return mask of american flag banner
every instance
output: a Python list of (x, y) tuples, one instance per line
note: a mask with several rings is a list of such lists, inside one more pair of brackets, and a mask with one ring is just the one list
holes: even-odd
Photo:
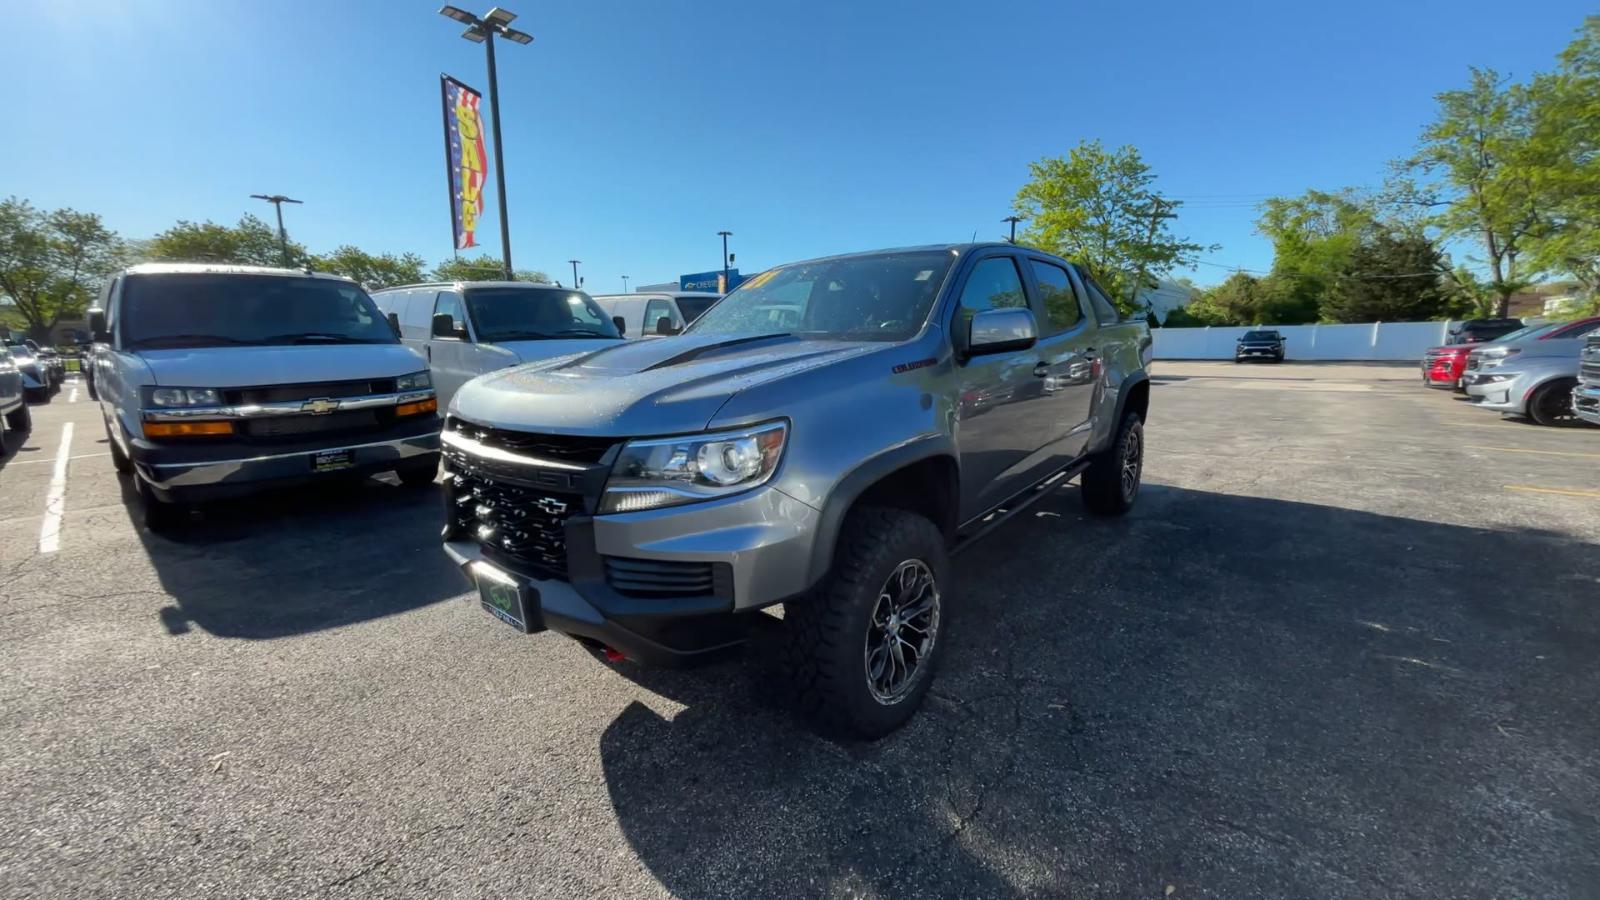
[(442, 100), (444, 117), (447, 176), (455, 248), (459, 250), (476, 246), (475, 229), (484, 209), (483, 192), (487, 176), (488, 162), (480, 112), (481, 94), (447, 75), (441, 75)]

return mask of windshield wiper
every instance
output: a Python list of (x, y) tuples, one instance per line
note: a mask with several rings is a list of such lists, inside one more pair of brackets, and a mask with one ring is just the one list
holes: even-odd
[(167, 342), (190, 343), (200, 342), (209, 343), (218, 343), (236, 345), (249, 344), (255, 342), (224, 335), (194, 333), (190, 334), (160, 335), (136, 340), (132, 342), (135, 346), (153, 345)]
[(302, 342), (373, 343), (373, 339), (363, 338), (341, 333), (308, 331), (275, 335), (255, 340), (248, 343), (270, 344), (288, 341), (297, 343)]

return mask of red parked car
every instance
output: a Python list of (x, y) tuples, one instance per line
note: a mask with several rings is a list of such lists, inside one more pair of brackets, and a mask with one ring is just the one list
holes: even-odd
[(1473, 348), (1474, 344), (1454, 344), (1432, 348), (1425, 352), (1421, 365), (1424, 385), (1444, 389), (1463, 390), (1462, 379), (1465, 373), (1468, 355)]

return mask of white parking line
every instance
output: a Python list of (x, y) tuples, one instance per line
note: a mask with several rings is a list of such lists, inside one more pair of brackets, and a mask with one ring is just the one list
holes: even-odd
[(44, 517), (41, 526), (38, 548), (40, 553), (53, 553), (59, 549), (61, 518), (64, 507), (65, 484), (74, 424), (69, 422), (63, 426), (62, 435), (46, 498)]
[(75, 384), (68, 394), (67, 403), (74, 403), (78, 401), (78, 396), (79, 392), (78, 388)]

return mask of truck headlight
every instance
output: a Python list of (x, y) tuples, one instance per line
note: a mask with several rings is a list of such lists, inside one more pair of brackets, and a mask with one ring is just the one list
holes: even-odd
[(431, 389), (431, 377), (429, 371), (422, 371), (398, 377), (396, 381), (396, 392), (406, 392)]
[(787, 422), (774, 422), (746, 429), (669, 438), (634, 441), (625, 444), (614, 463), (599, 510), (600, 514), (639, 511), (706, 500), (741, 492), (765, 483), (776, 469), (786, 442)]
[(149, 388), (149, 405), (158, 408), (202, 407), (221, 405), (220, 393), (215, 389), (164, 387)]

